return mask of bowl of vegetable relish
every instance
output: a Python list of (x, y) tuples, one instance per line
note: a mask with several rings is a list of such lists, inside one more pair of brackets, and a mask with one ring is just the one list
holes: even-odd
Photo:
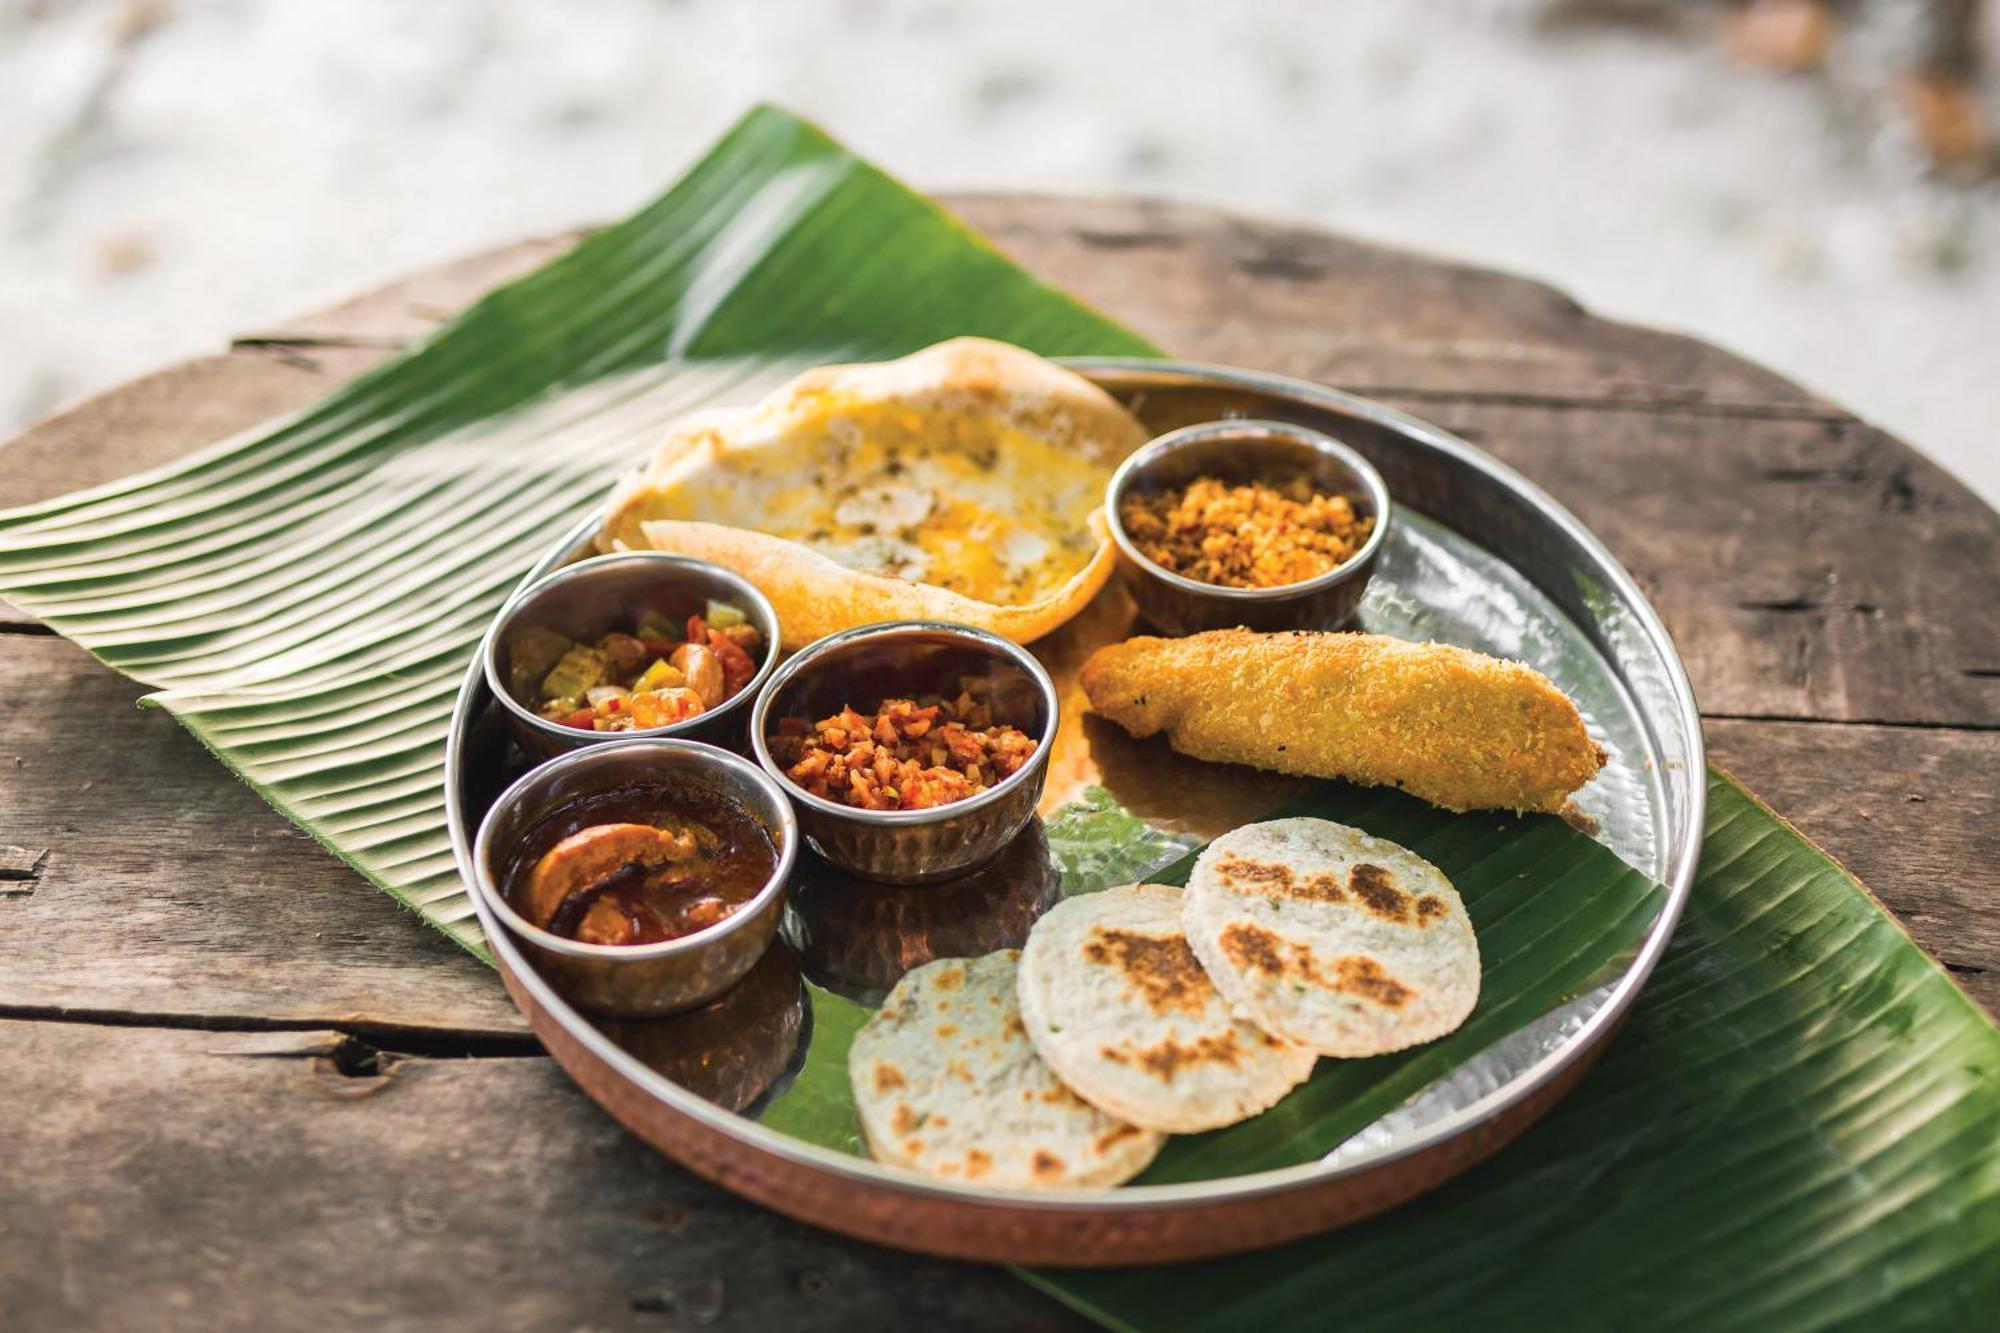
[(745, 741), (748, 705), (776, 664), (779, 625), (769, 601), (742, 576), (702, 561), (660, 552), (627, 552), (588, 559), (557, 569), (524, 589), (504, 609), (482, 647), (485, 678), (526, 750), (545, 757), (602, 741), (639, 736), (676, 736), (741, 749)]

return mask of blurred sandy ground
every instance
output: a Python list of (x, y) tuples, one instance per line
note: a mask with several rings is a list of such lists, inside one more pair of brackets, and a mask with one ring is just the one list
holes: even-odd
[(1912, 6), (1886, 4), (1818, 77), (1747, 74), (1718, 53), (1712, 4), (1661, 22), (1662, 6), (1485, 0), (1318, 3), (845, 2), (452, 0), (0, 0), (0, 432), (242, 329), (478, 246), (622, 213), (660, 189), (753, 100), (779, 100), (917, 185), (1154, 194), (1232, 205), (1551, 279), (1600, 312), (1694, 332), (1788, 373), (1923, 447), (1991, 499), (2000, 500), (2000, 185), (1930, 180), (1908, 132), (1878, 100)]

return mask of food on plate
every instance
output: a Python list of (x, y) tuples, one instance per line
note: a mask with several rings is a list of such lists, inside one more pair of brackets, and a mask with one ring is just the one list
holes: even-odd
[(1570, 794), (1596, 775), (1605, 758), (1575, 707), (1546, 677), (1524, 665), (1441, 644), (1408, 642), (1371, 634), (1310, 632), (1257, 633), (1237, 628), (1172, 639), (1139, 636), (1098, 650), (1082, 666), (1082, 685), (1094, 709), (1139, 738), (1165, 731), (1174, 750), (1202, 760), (1240, 763), (1279, 772), (1398, 787), (1444, 808), (1558, 812)]
[(947, 620), (980, 626), (1025, 643), (1078, 612), (1102, 586), (1115, 564), (1100, 505), (1112, 466), (1147, 437), (1126, 409), (1082, 377), (1008, 344), (961, 337), (896, 361), (811, 370), (751, 408), (701, 414), (674, 429), (650, 466), (615, 491), (598, 541), (603, 550), (658, 549), (701, 558), (745, 575), (772, 600), (790, 648), (856, 625), (899, 619)]
[(1106, 1114), (1075, 1095), (1036, 1054), (1023, 1029), (1015, 991), (1017, 950), (1005, 950), (974, 959), (940, 959), (907, 973), (851, 1043), (848, 1065), (856, 1111), (868, 1152), (877, 1160), (948, 1180), (1002, 1188), (1052, 1189), (1118, 1185), (1145, 1169), (1165, 1137)]
[(534, 826), (511, 862), (505, 881), (508, 899), (529, 922), (553, 933), (587, 944), (633, 946), (677, 939), (721, 922), (757, 895), (777, 868), (777, 850), (766, 828), (740, 803), (706, 790), (658, 783), (590, 796), (557, 809)]
[(1182, 931), (1183, 894), (1176, 888), (1148, 883), (1066, 898), (1036, 923), (1022, 952), (1018, 984), (1022, 1019), (1036, 1051), (1066, 1084), (1093, 1106), (1148, 1129), (1181, 1133), (1217, 1128), (1248, 1118), (1270, 1107), (1310, 1075), (1316, 1058), (1312, 1051), (1238, 1018), (1203, 969)]
[(814, 723), (798, 718), (781, 719), (770, 741), (772, 755), (790, 780), (811, 795), (864, 810), (925, 809), (964, 800), (1007, 779), (1031, 759), (1039, 743), (1017, 727), (996, 721), (980, 679), (966, 678), (957, 696), (921, 702), (907, 698), (889, 698), (865, 712), (850, 706)]
[(1367, 1057), (1432, 1041), (1458, 1028), (1478, 999), (1481, 973), (1477, 941), (1462, 901), (1442, 871), (1400, 845), (1327, 820), (1291, 818), (1244, 826), (1214, 841), (1200, 854), (1190, 880), (1181, 919), (1194, 952), (1223, 997), (1266, 1029), (1330, 1057)]
[(704, 612), (681, 622), (651, 613), (638, 617), (630, 632), (614, 631), (583, 644), (547, 628), (527, 626), (507, 638), (508, 679), (515, 696), (552, 722), (579, 730), (610, 732), (644, 729), (680, 723), (717, 707), (742, 691), (755, 675), (766, 648), (762, 634), (739, 607), (710, 600)]
[(1296, 474), (1271, 481), (1232, 484), (1213, 476), (1200, 476), (1183, 486), (1128, 495), (1118, 510), (1120, 525), (1142, 555), (1169, 572), (1212, 585), (1246, 589), (1269, 588), (1315, 579), (1352, 558), (1367, 541), (1376, 520), (1358, 516), (1348, 496), (1318, 492), (1308, 476)]

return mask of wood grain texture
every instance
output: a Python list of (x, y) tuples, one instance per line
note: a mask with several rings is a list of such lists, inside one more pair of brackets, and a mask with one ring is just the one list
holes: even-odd
[(977, 197), (955, 202), (970, 220), (1031, 268), (1136, 328), (1176, 355), (1315, 379), (1402, 407), (1493, 451), (1578, 513), (1637, 576), (1674, 633), (1705, 711), (1724, 714), (2000, 726), (2000, 516), (1920, 454), (1766, 370), (1694, 339), (1599, 319), (1545, 284), (1191, 206)]
[(1159, 202), (974, 195), (946, 200), (970, 223), (1035, 272), (1132, 326), (1173, 354), (1317, 380), (1365, 394), (1531, 402), (1554, 399), (1619, 405), (1636, 410), (1671, 406), (1704, 414), (1842, 415), (1838, 409), (1770, 371), (1697, 340), (1591, 317), (1572, 297), (1546, 284), (1407, 251), (1199, 207)]
[[(1069, 1323), (1066, 1313), (992, 1273), (880, 1252), (782, 1221), (683, 1175), (617, 1129), (542, 1059), (390, 1059), (386, 1078), (324, 1032), (184, 1032), (123, 1025), (361, 1029), (402, 1050), (524, 1050), (521, 1021), (490, 974), (378, 894), (235, 782), (165, 715), (132, 710), (136, 688), (0, 603), (0, 842), (47, 856), (1, 884), (0, 1104), (16, 1131), (0, 1142), (0, 1310), (8, 1327), (243, 1327), (369, 1321), (497, 1326), (875, 1326), (934, 1318), (975, 1327)], [(1778, 376), (1695, 340), (1599, 320), (1544, 284), (1209, 210), (1142, 202), (970, 197), (954, 205), (1014, 257), (1181, 355), (1314, 378), (1395, 403), (1490, 448), (1579, 512), (1631, 567), (1668, 620), (1695, 677), (1716, 758), (1855, 870), (1984, 1005), (2000, 1008), (2000, 646), (2000, 518), (1917, 454)], [(154, 466), (314, 400), (576, 239), (562, 235), (485, 252), (247, 336), (231, 349), (141, 378), (36, 425), (0, 452), (0, 505), (29, 502)], [(35, 1023), (54, 1009), (93, 1023)]]
[(1704, 726), (1712, 758), (1844, 864), (1989, 1013), (2000, 1014), (2000, 731), (1962, 731), (1922, 728), (1711, 720)]
[(34, 425), (0, 447), (0, 507), (14, 507), (112, 481), (171, 462), (267, 420), (304, 407), (393, 353), (393, 347), (329, 347), (247, 347), (175, 364), (83, 401)]
[(0, 826), (9, 841), (48, 851), (30, 892), (0, 892), (0, 1013), (64, 1011), (119, 1012), (174, 1022), (276, 1023), (421, 1028), (525, 1039), (526, 1025), (485, 966), (364, 882), (209, 757), (167, 713), (135, 707), (141, 690), (64, 639), (0, 634)]
[(0, 1116), (10, 1128), (0, 1139), (0, 1320), (13, 1333), (96, 1328), (220, 1331), (290, 1328), (562, 1329), (874, 1329), (929, 1324), (967, 1330), (1081, 1327), (1082, 1322), (1003, 1273), (868, 1248), (784, 1219), (685, 1174), (585, 1102), (546, 1058), (444, 1059), (379, 1054), (334, 1032), (216, 1033), (0, 1022)]
[(1674, 635), (1703, 711), (1709, 715), (2000, 727), (2000, 540), (2000, 519), (1941, 469), (1891, 438), (1858, 422), (1712, 418), (1675, 412), (1628, 413), (1588, 407), (1389, 400), (1483, 446), (1551, 492), (1596, 532), (1634, 575)]

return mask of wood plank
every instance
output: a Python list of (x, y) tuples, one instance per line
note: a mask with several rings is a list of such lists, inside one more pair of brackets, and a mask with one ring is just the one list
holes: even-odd
[(267, 420), (304, 407), (392, 354), (391, 347), (247, 348), (181, 362), (85, 400), (38, 423), (0, 446), (0, 508), (29, 504), (161, 466)]
[(590, 1105), (549, 1060), (378, 1056), (331, 1033), (234, 1034), (0, 1021), (0, 1119), (10, 1127), (0, 1139), (0, 1321), (16, 1333), (86, 1327), (209, 1330), (339, 1327), (512, 1328), (685, 1328), (894, 1327), (935, 1321), (955, 1329), (1070, 1328), (1082, 1321), (1001, 1272), (868, 1248), (789, 1222), (678, 1171)]
[(1207, 208), (1159, 201), (1085, 199), (1016, 195), (961, 195), (944, 201), (1032, 271), (1133, 326), (1173, 354), (1319, 380), (1358, 392), (1564, 400), (1715, 412), (1746, 411), (1842, 416), (1839, 409), (1774, 373), (1695, 339), (1593, 317), (1568, 295), (1546, 284), (1445, 259)]
[[(1979, 575), (2000, 579), (2000, 517), (1920, 455), (1758, 369), (1698, 342), (1597, 320), (1542, 285), (1376, 247), (1174, 205), (968, 197), (955, 202), (1026, 261), (1185, 354), (1357, 384), (1488, 445), (1580, 512), (1659, 597), (1710, 710), (1730, 714), (1991, 725), (2000, 723), (2000, 623), (1979, 600)], [(473, 256), (265, 331), (268, 338), (331, 341), (327, 346), (257, 346), (161, 372), (41, 425), (9, 446), (0, 503), (17, 503), (115, 477), (305, 403), (445, 317), (480, 289), (557, 253), (574, 238), (555, 236)], [(1438, 329), (1461, 330), (1480, 351), (1469, 369), (1439, 351)], [(1554, 378), (1487, 373), (1516, 364), (1561, 368)], [(1243, 344), (1230, 321), (1249, 322), (1265, 341)], [(1365, 357), (1400, 358), (1423, 371), (1393, 371)], [(1937, 577), (1938, 557), (1976, 577)], [(1644, 393), (1626, 393), (1639, 364), (1647, 365)]]
[(246, 331), (237, 337), (236, 346), (257, 345), (345, 344), (357, 346), (398, 347), (430, 333), (482, 293), (523, 276), (574, 247), (587, 231), (578, 230), (545, 237), (530, 238), (467, 255), (398, 279), (325, 308)]
[[(1598, 319), (1546, 284), (1393, 249), (1190, 206), (1154, 202), (967, 195), (946, 201), (1034, 270), (1129, 322), (1178, 354), (1319, 379), (1363, 392), (1401, 390), (1405, 396), (1556, 398), (1643, 407), (1673, 405), (1689, 411), (1845, 415), (1780, 377), (1696, 340)], [(0, 505), (20, 504), (131, 474), (298, 406), (443, 322), (486, 290), (562, 253), (581, 233), (526, 240), (443, 264), (333, 305), (247, 332), (231, 354), (188, 361), (81, 402), (7, 443), (9, 467), (0, 478)]]
[(9, 842), (47, 851), (34, 879), (0, 882), (0, 1013), (44, 1011), (122, 1012), (178, 1022), (257, 1022), (428, 1028), (526, 1040), (525, 1025), (489, 969), (371, 886), (228, 774), (167, 713), (134, 707), (140, 690), (62, 638), (0, 634), (0, 828)]
[[(1553, 490), (1607, 538), (1664, 610), (1711, 712), (1990, 724), (2000, 703), (1993, 617), (1977, 605), (1975, 580), (1932, 577), (1934, 548), (1969, 570), (1994, 569), (1996, 517), (1920, 457), (1850, 418), (1821, 419), (1781, 381), (1747, 373), (1728, 355), (1643, 331), (1635, 342), (1534, 283), (1438, 265), (1414, 256), (1173, 206), (971, 199), (962, 209), (1030, 263), (1187, 353), (1339, 378), (1373, 372), (1337, 344), (1345, 329), (1430, 357), (1423, 320), (1442, 319), (1453, 328), (1518, 327), (1517, 346), (1554, 346), (1537, 364), (1552, 365), (1606, 339), (1619, 356), (1656, 356), (1665, 367), (1646, 383), (1677, 386), (1667, 408), (1592, 390), (1596, 407), (1506, 401), (1493, 379), (1462, 380), (1463, 402), (1407, 393), (1398, 402), (1488, 446)], [(14, 503), (125, 475), (312, 400), (495, 282), (558, 252), (571, 238), (556, 237), (477, 255), (264, 332), (266, 337), (318, 345), (259, 345), (165, 370), (45, 423), (8, 445), (0, 502)], [(240, 1017), (252, 995), (241, 981), (114, 984), (60, 944), (61, 922), (33, 910), (51, 964), (31, 975), (0, 969), (0, 1001), (47, 1003), (71, 986), (110, 1009), (173, 991), (187, 1014)], [(375, 912), (362, 934), (387, 939), (421, 931), (330, 861), (289, 868), (338, 942), (355, 912)], [(1210, 306), (1188, 307), (1165, 276), (1179, 271), (1266, 321), (1274, 354), (1264, 358), (1211, 339)], [(148, 785), (198, 790), (172, 764), (210, 765), (163, 716), (124, 717), (181, 756)], [(441, 1006), (388, 1006), (416, 1022), (492, 1024), (495, 1016), (456, 991)], [(219, 773), (211, 775), (240, 817), (258, 819), (258, 846), (297, 835)], [(132, 692), (76, 655), (89, 677), (64, 684), (116, 716)], [(279, 1006), (298, 1021), (334, 1021), (342, 1015), (307, 999), (323, 981), (346, 973), (335, 960)], [(210, 927), (188, 919), (168, 938), (195, 946)], [(1389, 294), (1404, 286), (1427, 314), (1397, 313)], [(1728, 402), (1754, 401), (1763, 415), (1718, 417)], [(71, 734), (58, 743), (88, 750), (100, 737)], [(143, 893), (146, 876), (128, 867), (120, 882)], [(224, 880), (241, 885), (252, 871), (233, 865)], [(24, 647), (24, 670), (51, 660)], [(1839, 830), (1808, 821), (1808, 833), (1832, 838)], [(138, 922), (161, 910), (140, 900)], [(1304, 283), (1311, 300), (1286, 294)]]
[[(377, 1069), (329, 1034), (219, 1034), (0, 1021), (1, 1106), (14, 1130), (0, 1145), (0, 1217), (9, 1245), (0, 1246), (0, 1304), (9, 1326), (261, 1327), (339, 1321), (627, 1326), (820, 1322), (869, 1326), (942, 1318), (975, 1326), (1068, 1326), (1069, 1315), (994, 1274), (873, 1251), (796, 1227), (686, 1178), (615, 1128), (542, 1059), (390, 1059)], [(2000, 685), (1988, 599), (1999, 519), (1914, 453), (1770, 372), (1690, 339), (1595, 319), (1548, 286), (1392, 250), (1178, 205), (985, 197), (953, 202), (1025, 263), (1185, 356), (1272, 369), (1388, 397), (1490, 446), (1573, 505), (1633, 566), (1676, 628), (1710, 710), (1994, 725)], [(130, 711), (135, 689), (59, 640), (0, 632), (0, 828), (9, 844), (47, 853), (25, 877), (0, 881), (0, 1012), (59, 1008), (181, 1024), (362, 1025), (435, 1047), (427, 1031), (504, 1045), (522, 1029), (489, 972), (402, 912), (221, 772), (166, 715)], [(2000, 1005), (1994, 732), (1724, 721), (1709, 726), (1716, 757), (1854, 868), (1990, 1009)], [(471, 257), (254, 334), (232, 351), (148, 376), (43, 423), (5, 447), (0, 506), (116, 479), (309, 402), (573, 240), (556, 236)]]
[[(1176, 352), (1366, 389), (1519, 398), (1550, 397), (1635, 406), (1671, 404), (1694, 410), (1845, 415), (1784, 378), (1695, 339), (1599, 319), (1547, 284), (1411, 252), (1194, 206), (1151, 201), (964, 194), (943, 201), (1039, 275), (1122, 317)], [(561, 254), (585, 233), (531, 239), (464, 257), (320, 310), (245, 333), (242, 343), (397, 344), (427, 333), (478, 294)]]
[(2000, 1018), (2000, 798), (2000, 732), (1972, 732), (1919, 728), (1710, 720), (1705, 727), (1712, 758), (1851, 870), (1980, 1005)]
[(1766, 370), (1693, 339), (1601, 320), (1543, 284), (1354, 241), (1179, 205), (1003, 196), (952, 199), (966, 218), (1031, 267), (1182, 355), (1302, 376), (1381, 398), (1484, 444), (1580, 514), (1640, 579), (1674, 631), (1706, 710), (1731, 714), (2000, 726), (2000, 617), (1992, 614), (1990, 588), (2000, 584), (2000, 517), (1923, 456)]
[[(31, 850), (49, 850), (33, 878), (0, 883), (0, 926), (13, 946), (0, 955), (0, 1013), (60, 1009), (157, 1015), (176, 1022), (236, 1023), (269, 1021), (514, 1036), (525, 1030), (487, 970), (395, 906), (215, 766), (166, 714), (132, 709), (136, 688), (60, 639), (0, 637), (0, 715), (12, 745), (0, 753), (0, 825)], [(1707, 729), (1716, 758), (1857, 873), (1985, 1006), (2000, 1008), (2000, 732), (1712, 720)], [(107, 718), (116, 720), (121, 743), (115, 750), (99, 744)]]
[(1682, 412), (1637, 414), (1582, 407), (1400, 401), (1389, 399), (1482, 446), (1548, 490), (1596, 532), (1634, 575), (1674, 635), (1705, 713), (1723, 715), (2000, 726), (2000, 616), (1994, 612), (1994, 589), (2000, 586), (2000, 518), (1935, 465), (1886, 435), (1857, 421), (1722, 420)]

